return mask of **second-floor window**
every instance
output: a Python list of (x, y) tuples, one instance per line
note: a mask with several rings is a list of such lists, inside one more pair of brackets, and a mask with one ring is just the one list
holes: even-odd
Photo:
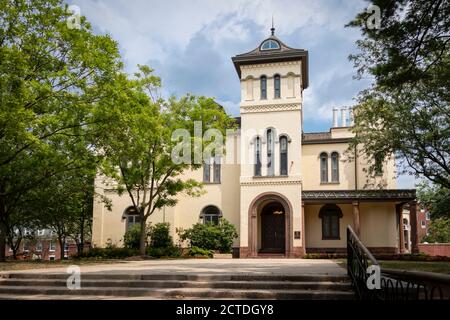
[(260, 81), (260, 99), (267, 99), (267, 77), (265, 76), (261, 76)]
[(257, 176), (261, 176), (261, 142), (259, 137), (258, 136), (255, 140), (255, 160), (254, 175)]
[(383, 155), (382, 157), (381, 153), (376, 153), (374, 158), (375, 164), (375, 175), (382, 175), (383, 173)]
[(324, 152), (320, 154), (320, 177), (321, 183), (327, 183), (328, 181), (328, 154)]
[(288, 175), (288, 144), (287, 137), (283, 136), (280, 139), (280, 175)]
[(203, 165), (203, 182), (209, 183), (211, 181), (210, 176), (210, 164), (206, 162)]
[(339, 181), (339, 155), (337, 152), (333, 152), (331, 155), (331, 181), (334, 183), (338, 183)]
[(274, 147), (273, 130), (269, 129), (267, 131), (267, 175), (269, 176), (273, 176), (274, 174), (274, 155), (273, 151)]
[(216, 157), (214, 160), (213, 168), (214, 174), (213, 179), (215, 183), (220, 183), (221, 179), (221, 164), (220, 157)]
[(281, 96), (281, 79), (279, 75), (275, 75), (274, 80), (274, 88), (275, 92), (274, 97), (276, 98), (280, 98)]

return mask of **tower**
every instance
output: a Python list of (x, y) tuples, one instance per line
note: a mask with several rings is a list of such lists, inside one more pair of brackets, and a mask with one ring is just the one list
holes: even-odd
[(275, 254), (290, 257), (298, 257), (304, 253), (304, 237), (301, 201), (301, 142), (302, 120), (302, 91), (308, 87), (308, 51), (290, 48), (274, 35), (276, 30), (272, 27), (270, 36), (252, 51), (238, 55), (232, 58), (241, 83), (241, 100), (240, 105), (241, 123), (240, 222), (240, 257), (255, 257), (259, 255)]

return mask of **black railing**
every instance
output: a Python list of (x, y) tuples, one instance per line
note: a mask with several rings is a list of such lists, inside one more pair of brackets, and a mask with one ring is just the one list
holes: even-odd
[(370, 289), (367, 283), (369, 278), (368, 267), (372, 265), (379, 266), (378, 261), (363, 244), (349, 225), (347, 228), (347, 271), (358, 299), (365, 300), (386, 300), (390, 301), (407, 300), (427, 300), (450, 299), (450, 275), (439, 274), (427, 272), (417, 272), (380, 268), (380, 284), (379, 288)]

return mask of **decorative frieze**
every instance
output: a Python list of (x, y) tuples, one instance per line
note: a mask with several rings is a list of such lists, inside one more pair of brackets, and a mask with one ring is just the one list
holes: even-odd
[(293, 103), (290, 104), (277, 104), (259, 105), (241, 106), (241, 114), (246, 113), (271, 112), (284, 111), (289, 111), (300, 110), (302, 105)]
[(281, 185), (279, 186), (288, 185), (301, 185), (301, 180), (257, 180), (253, 181), (248, 181), (242, 182), (239, 184), (243, 187), (254, 186), (274, 186)]

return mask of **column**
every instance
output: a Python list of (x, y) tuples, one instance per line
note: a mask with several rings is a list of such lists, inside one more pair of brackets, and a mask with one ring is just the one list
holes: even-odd
[(417, 221), (417, 203), (416, 201), (412, 201), (409, 205), (410, 205), (410, 219), (411, 231), (410, 235), (411, 239), (411, 253), (419, 253), (418, 242)]
[(301, 202), (302, 208), (301, 218), (302, 220), (302, 231), (301, 238), (302, 240), (303, 254), (306, 254), (306, 243), (305, 226), (305, 205), (304, 201)]
[(403, 205), (401, 204), (397, 204), (396, 207), (396, 212), (399, 225), (399, 253), (402, 254), (404, 253), (404, 233), (403, 216)]
[(360, 237), (360, 218), (359, 203), (358, 201), (354, 201), (353, 204), (353, 220), (354, 230), (357, 236)]

